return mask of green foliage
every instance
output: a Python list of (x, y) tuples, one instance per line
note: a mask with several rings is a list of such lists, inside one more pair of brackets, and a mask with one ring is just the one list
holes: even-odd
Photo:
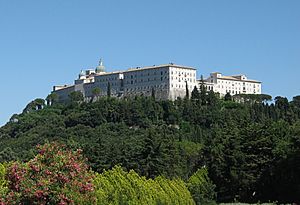
[(200, 98), (200, 94), (196, 85), (192, 91), (191, 95), (191, 99), (196, 100)]
[(227, 95), (224, 96), (224, 100), (227, 101), (232, 101), (232, 97), (230, 93), (229, 92), (225, 94)]
[(233, 98), (234, 100), (239, 101), (246, 103), (261, 103), (265, 102), (265, 103), (270, 101), (272, 100), (272, 96), (265, 94), (236, 94), (238, 95), (234, 95)]
[(99, 97), (100, 93), (101, 93), (101, 89), (98, 87), (96, 87), (92, 89), (92, 93), (93, 97), (92, 100), (93, 102), (95, 98)]
[(69, 96), (71, 102), (80, 102), (84, 100), (83, 94), (79, 91), (74, 91), (70, 93)]
[(189, 99), (189, 93), (188, 84), (186, 80), (185, 84), (186, 82), (186, 93), (185, 98), (188, 99)]
[[(187, 181), (194, 172), (205, 165), (209, 172), (209, 177), (216, 186), (217, 202), (227, 202), (235, 200), (246, 202), (278, 201), (284, 203), (295, 201), (300, 194), (298, 169), (300, 146), (300, 109), (297, 95), (290, 103), (285, 97), (277, 97), (274, 103), (266, 103), (270, 97), (261, 95), (241, 96), (251, 101), (226, 101), (217, 97), (215, 93), (203, 89), (198, 99), (169, 101), (156, 101), (152, 98), (140, 97), (124, 99), (110, 98), (101, 98), (93, 103), (73, 103), (61, 104), (55, 103), (40, 109), (34, 106), (26, 112), (16, 115), (4, 126), (0, 128), (0, 162), (15, 160), (28, 161), (35, 155), (34, 146), (49, 141), (60, 141), (73, 148), (82, 148), (92, 169), (100, 173), (113, 167), (118, 164), (127, 171), (132, 169), (141, 176), (154, 179), (161, 175), (171, 178), (178, 177)], [(269, 179), (276, 179), (277, 183)]]
[[(4, 164), (0, 164), (0, 198), (6, 195), (6, 194), (8, 190), (7, 185), (7, 181), (5, 177), (6, 175), (6, 171), (7, 167), (6, 166), (8, 165)], [(0, 202), (1, 204), (1, 199)]]
[(28, 113), (33, 111), (42, 109), (43, 108), (45, 104), (45, 100), (43, 99), (38, 98), (32, 101), (27, 105), (23, 111), (23, 113)]
[(120, 166), (116, 166), (111, 170), (105, 171), (101, 174), (97, 174), (94, 182), (96, 187), (97, 204), (105, 205), (106, 204), (137, 204), (135, 205), (144, 204), (189, 204), (195, 204), (185, 184), (182, 180), (178, 179), (170, 180), (160, 176), (154, 179), (147, 179), (144, 177), (140, 177), (137, 173), (132, 170), (128, 172), (123, 171), (123, 170)]
[(53, 92), (53, 93), (50, 94), (46, 97), (47, 105), (52, 105), (58, 102), (58, 98), (59, 98), (58, 94)]
[(187, 183), (188, 188), (190, 191), (196, 204), (204, 204), (213, 203), (213, 200), (215, 200), (216, 195), (215, 191), (214, 193), (215, 186), (211, 181), (208, 176), (208, 172), (206, 168), (201, 168), (196, 171), (189, 179)]

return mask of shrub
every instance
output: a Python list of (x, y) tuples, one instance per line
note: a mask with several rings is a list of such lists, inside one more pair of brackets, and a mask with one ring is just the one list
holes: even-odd
[(213, 199), (214, 200), (216, 196), (214, 189), (215, 189), (215, 186), (211, 181), (208, 176), (208, 172), (206, 168), (202, 168), (197, 170), (189, 179), (187, 183), (188, 188), (192, 195), (194, 200), (195, 200), (196, 204), (207, 204), (214, 203)]
[(8, 188), (9, 188), (7, 195), (0, 200), (0, 204), (47, 204), (57, 204), (61, 205), (72, 204), (94, 204), (94, 187), (92, 183), (94, 174), (87, 168), (86, 161), (81, 154), (81, 150), (73, 151), (68, 150), (65, 146), (55, 143), (38, 146), (39, 152), (35, 158), (26, 163), (15, 162), (10, 164), (7, 169)]
[(0, 197), (4, 196), (6, 194), (7, 190), (7, 180), (5, 179), (6, 171), (6, 165), (4, 164), (0, 164)]
[(96, 189), (97, 204), (105, 205), (108, 204), (129, 204), (133, 205), (146, 204), (191, 204), (195, 204), (188, 190), (183, 181), (179, 179), (171, 180), (161, 176), (153, 180), (151, 179), (147, 179), (138, 175), (135, 171), (125, 172), (121, 167), (117, 166), (112, 169), (113, 170), (105, 171), (101, 174), (97, 174), (94, 182)]

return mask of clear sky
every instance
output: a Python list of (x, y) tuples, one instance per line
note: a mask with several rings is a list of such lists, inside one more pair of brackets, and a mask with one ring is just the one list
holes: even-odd
[(0, 90), (0, 125), (5, 124), (12, 114), (21, 112), (28, 102), (39, 97), (45, 98), (55, 84), (70, 84), (76, 78), (81, 69), (95, 67), (100, 57), (104, 58), (104, 64), (108, 70), (121, 70), (130, 67), (164, 64), (169, 62), (196, 67), (199, 75), (208, 76), (211, 71), (218, 71), (227, 75), (244, 73), (250, 78), (263, 81), (263, 92), (275, 96), (280, 95), (290, 97), (300, 94), (300, 0), (120, 0), (50, 0), (46, 1), (36, 0), (0, 0), (0, 69), (1, 73)]

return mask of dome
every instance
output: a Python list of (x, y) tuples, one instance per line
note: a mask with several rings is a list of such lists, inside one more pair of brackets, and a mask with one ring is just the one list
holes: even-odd
[(105, 66), (103, 66), (103, 62), (101, 58), (98, 65), (98, 67), (97, 65), (95, 72), (96, 70), (96, 74), (97, 73), (105, 72)]

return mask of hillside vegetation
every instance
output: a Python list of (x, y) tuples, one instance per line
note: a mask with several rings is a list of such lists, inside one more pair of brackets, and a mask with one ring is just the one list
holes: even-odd
[[(285, 97), (276, 97), (273, 103), (266, 103), (266, 96), (238, 96), (237, 100), (244, 103), (233, 102), (231, 96), (226, 96), (224, 101), (215, 96), (213, 92), (193, 91), (191, 99), (179, 99), (174, 102), (170, 101), (155, 101), (155, 98), (137, 97), (132, 99), (101, 98), (92, 103), (81, 102), (82, 98), (74, 98), (69, 104), (60, 104), (54, 101), (46, 104), (41, 98), (29, 103), (22, 114), (13, 116), (10, 121), (0, 129), (0, 162), (21, 160), (25, 162), (36, 156), (35, 145), (55, 141), (62, 142), (72, 149), (81, 148), (93, 171), (105, 174), (104, 170), (110, 170), (117, 165), (128, 171), (133, 170), (139, 175), (149, 179), (159, 180), (159, 175), (171, 179), (180, 178), (185, 181), (196, 203), (203, 202), (204, 198), (215, 199), (219, 202), (230, 202), (235, 200), (243, 202), (266, 202), (270, 201), (291, 202), (299, 200), (300, 192), (300, 97), (295, 97), (290, 103)], [(193, 188), (193, 182), (197, 182), (196, 171), (205, 167), (208, 171), (208, 176), (214, 183), (203, 187), (197, 186)]]

